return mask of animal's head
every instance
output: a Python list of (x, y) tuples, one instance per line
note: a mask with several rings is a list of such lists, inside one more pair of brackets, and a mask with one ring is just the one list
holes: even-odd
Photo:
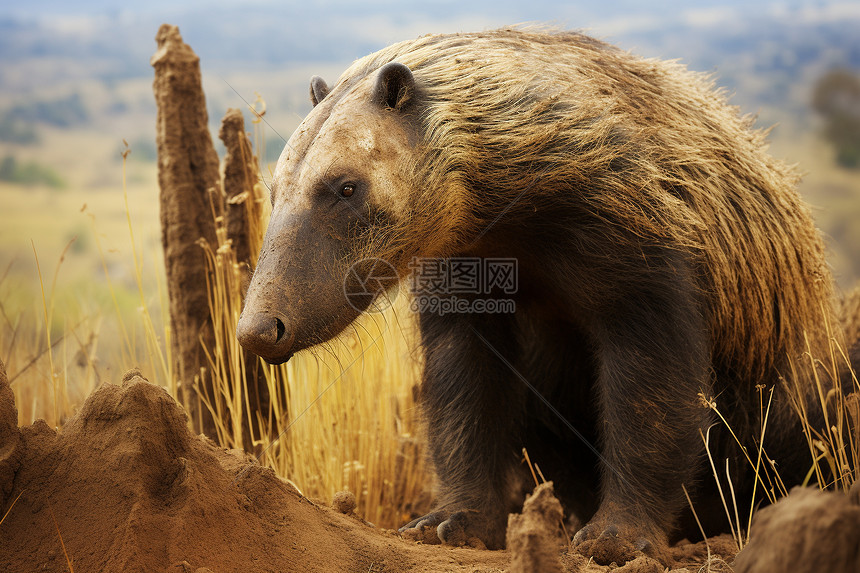
[[(347, 297), (346, 292), (368, 273), (370, 263), (354, 267), (358, 262), (372, 257), (385, 259), (402, 276), (407, 271), (406, 250), (399, 244), (398, 231), (415, 210), (416, 195), (412, 193), (417, 135), (415, 117), (416, 84), (411, 70), (393, 61), (365, 77), (343, 79), (331, 92), (325, 82), (317, 76), (311, 80), (310, 93), (314, 107), (289, 140), (277, 164), (271, 187), (272, 214), (238, 325), (237, 336), (243, 347), (276, 364), (288, 360), (293, 353), (336, 336), (372, 302), (372, 297)], [(376, 283), (367, 286), (370, 292), (376, 291)]]

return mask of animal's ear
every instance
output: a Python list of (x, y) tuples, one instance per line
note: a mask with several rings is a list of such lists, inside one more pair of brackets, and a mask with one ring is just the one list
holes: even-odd
[(327, 96), (330, 90), (325, 81), (320, 76), (312, 76), (310, 83), (310, 88), (309, 90), (311, 103), (315, 106)]
[(390, 62), (379, 68), (373, 92), (373, 101), (379, 105), (397, 110), (402, 108), (414, 95), (415, 87), (414, 77), (410, 69), (403, 64), (396, 62)]

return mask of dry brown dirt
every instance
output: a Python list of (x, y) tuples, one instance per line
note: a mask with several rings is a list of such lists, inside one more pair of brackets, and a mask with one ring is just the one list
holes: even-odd
[[(188, 431), (186, 414), (164, 389), (149, 383), (135, 370), (127, 372), (120, 385), (106, 384), (95, 392), (59, 433), (42, 422), (18, 429), (16, 408), (4, 372), (0, 369), (0, 516), (9, 512), (0, 526), (0, 571), (68, 571), (67, 556), (76, 571), (189, 572), (205, 573), (297, 571), (322, 572), (469, 572), (474, 573), (542, 571), (645, 573), (665, 571), (656, 561), (642, 557), (620, 568), (597, 566), (575, 552), (568, 552), (555, 527), (562, 513), (549, 486), (540, 489), (526, 504), (522, 516), (511, 516), (508, 551), (496, 551), (424, 545), (401, 539), (395, 532), (374, 528), (352, 513), (349, 495), (337, 496), (338, 511), (301, 495), (296, 489), (240, 451), (219, 449), (211, 440)], [(708, 559), (704, 542), (673, 547), (677, 571), (696, 571)], [(711, 554), (730, 560), (734, 554), (734, 542), (727, 536), (710, 539)], [(711, 571), (730, 570), (715, 559)]]
[(749, 542), (738, 556), (735, 568), (735, 573), (766, 573), (780, 571), (790, 571), (794, 573), (846, 573), (860, 571), (860, 486), (856, 482), (849, 495), (839, 492), (823, 492), (808, 488), (795, 487), (788, 496), (777, 503), (758, 512), (754, 519)]

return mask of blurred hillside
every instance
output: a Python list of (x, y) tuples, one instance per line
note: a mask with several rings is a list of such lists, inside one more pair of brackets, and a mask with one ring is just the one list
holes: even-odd
[(350, 61), (394, 41), (432, 32), (478, 30), (521, 22), (546, 22), (562, 28), (579, 29), (646, 56), (681, 60), (692, 69), (712, 73), (745, 113), (758, 113), (760, 126), (776, 126), (771, 136), (774, 154), (800, 165), (806, 175), (801, 191), (815, 206), (815, 216), (831, 239), (833, 265), (844, 288), (860, 279), (860, 176), (859, 171), (839, 168), (811, 105), (814, 83), (830, 69), (860, 70), (860, 5), (856, 2), (784, 2), (765, 5), (743, 1), (687, 3), (679, 0), (645, 3), (631, 1), (582, 3), (562, 7), (548, 0), (517, 4), (478, 0), (467, 4), (445, 0), (410, 6), (386, 0), (373, 0), (359, 4), (337, 0), (312, 4), (266, 0), (250, 3), (153, 0), (140, 7), (100, 0), (70, 3), (58, 0), (38, 0), (29, 3), (0, 5), (0, 232), (0, 277), (8, 265), (25, 286), (36, 279), (31, 238), (41, 256), (53, 266), (70, 239), (77, 238), (65, 264), (67, 281), (88, 290), (104, 278), (92, 225), (104, 240), (104, 257), (120, 282), (133, 274), (122, 270), (131, 252), (121, 190), (123, 139), (129, 143), (128, 186), (131, 213), (138, 230), (137, 245), (152, 260), (158, 248), (154, 130), (155, 115), (149, 59), (155, 49), (154, 34), (162, 21), (178, 24), (185, 40), (200, 54), (213, 132), (227, 107), (243, 108), (260, 94), (266, 102), (266, 164), (275, 161), (284, 143), (309, 108), (306, 81), (315, 73), (333, 82)]

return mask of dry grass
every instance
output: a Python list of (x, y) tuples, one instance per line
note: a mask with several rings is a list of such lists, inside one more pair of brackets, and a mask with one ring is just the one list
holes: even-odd
[[(815, 392), (824, 414), (825, 426), (821, 429), (810, 424), (807, 410), (801, 400), (794, 402), (795, 410), (802, 419), (812, 462), (808, 482), (813, 476), (820, 488), (848, 492), (851, 486), (857, 479), (857, 468), (860, 425), (860, 386), (857, 373), (853, 371), (847, 355), (841, 345), (831, 338), (830, 355), (823, 359), (807, 355), (815, 375)], [(846, 372), (850, 375), (851, 389), (844, 389), (837, 385), (832, 385), (829, 380), (838, 380)], [(799, 396), (802, 390), (797, 384), (795, 376), (791, 378), (795, 380), (792, 395)]]
[[(221, 219), (216, 218), (219, 245), (201, 245), (212, 271), (208, 292), (216, 338), (216, 348), (206, 349), (215, 383), (215, 396), (198, 393), (197, 398), (216, 414), (218, 442), (226, 448), (241, 447), (246, 428), (264, 428), (262, 435), (251, 436), (261, 462), (295, 484), (306, 496), (330, 501), (335, 492), (348, 489), (356, 495), (358, 513), (380, 527), (396, 527), (429, 506), (429, 484), (414, 393), (420, 370), (420, 359), (414, 352), (410, 314), (402, 299), (382, 314), (365, 316), (340, 338), (310, 352), (301, 353), (284, 366), (264, 365), (265, 381), (272, 399), (269, 411), (253, 411), (247, 400), (244, 355), (234, 336), (243, 294), (243, 270), (237, 263)], [(118, 382), (123, 369), (139, 365), (149, 381), (162, 385), (181, 402), (171, 365), (169, 320), (165, 314), (167, 304), (160, 258), (155, 256), (150, 270), (145, 266), (136, 236), (123, 172), (123, 187), (131, 269), (125, 283), (132, 282), (136, 300), (129, 301), (128, 288), (113, 281), (108, 256), (93, 216), (93, 239), (104, 277), (111, 313), (103, 316), (64, 306), (69, 318), (59, 329), (56, 324), (58, 284), (66, 252), (59, 258), (52, 276), (42, 276), (42, 263), (34, 249), (35, 263), (43, 284), (40, 306), (30, 309), (4, 304), (4, 295), (14, 292), (14, 284), (3, 290), (4, 273), (0, 272), (0, 348), (7, 365), (22, 425), (43, 417), (53, 427), (61, 427), (99, 383)], [(97, 359), (98, 342), (108, 331), (114, 367), (107, 370)], [(265, 227), (264, 223), (255, 230), (257, 253)], [(255, 192), (258, 201), (264, 191), (258, 186)]]
[[(340, 344), (317, 355), (306, 354), (284, 366), (269, 368), (269, 386), (288, 388), (289, 411), (272, 425), (272, 431), (259, 441), (263, 449), (262, 461), (290, 479), (307, 495), (329, 500), (336, 491), (346, 489), (355, 493), (359, 511), (367, 520), (384, 527), (398, 527), (429, 506), (428, 485), (417, 411), (413, 398), (419, 371), (418, 363), (411, 354), (411, 344), (397, 331), (395, 313), (368, 319)], [(289, 380), (284, 386), (278, 380)]]
[(34, 257), (39, 278), (38, 304), (30, 307), (21, 307), (2, 298), (8, 292), (5, 274), (0, 281), (0, 347), (19, 412), (19, 423), (26, 424), (42, 418), (51, 426), (60, 426), (83, 400), (97, 385), (96, 359), (101, 320), (85, 314), (80, 310), (70, 311), (58, 328), (54, 321), (57, 296), (57, 280), (63, 261), (62, 255), (56, 266), (49, 288), (45, 288), (38, 256), (34, 246)]
[[(800, 385), (804, 378), (796, 364), (792, 362), (792, 370), (782, 382), (787, 390), (794, 411), (801, 420), (810, 455), (810, 468), (803, 485), (814, 485), (823, 490), (848, 492), (858, 476), (857, 464), (860, 442), (860, 383), (847, 354), (834, 332), (834, 326), (825, 320), (824, 326), (829, 334), (829, 352), (827, 357), (814, 356), (809, 350), (802, 359), (810, 361), (806, 371), (814, 374), (813, 404), (808, 403), (809, 391)], [(756, 450), (752, 456), (718, 408), (716, 400), (701, 395), (702, 402), (714, 411), (722, 424), (726, 426), (741, 449), (756, 478), (751, 499), (739, 501), (749, 503), (746, 512), (748, 519), (744, 524), (740, 519), (739, 505), (732, 488), (731, 471), (727, 459), (724, 478), (718, 469), (709, 449), (709, 432), (702, 434), (713, 476), (717, 485), (734, 540), (740, 551), (747, 544), (754, 514), (759, 501), (759, 492), (772, 504), (789, 494), (774, 462), (767, 454), (765, 448), (768, 421), (774, 388), (769, 389), (765, 400), (765, 387), (758, 386), (761, 425), (759, 435), (755, 437)], [(824, 415), (824, 427), (818, 427), (810, 421), (809, 406), (821, 407)], [(833, 383), (847, 378), (850, 384)]]

